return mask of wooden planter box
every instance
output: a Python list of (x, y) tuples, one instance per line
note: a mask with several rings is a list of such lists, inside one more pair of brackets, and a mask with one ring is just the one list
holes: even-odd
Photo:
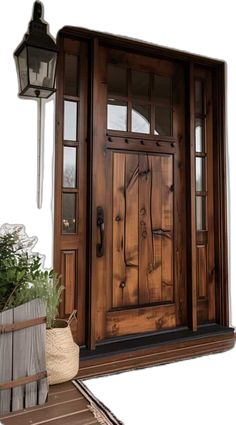
[(0, 313), (0, 415), (30, 407), (44, 404), (47, 399), (48, 390), (46, 366), (45, 351), (46, 313), (46, 308), (42, 300), (36, 299), (13, 309)]

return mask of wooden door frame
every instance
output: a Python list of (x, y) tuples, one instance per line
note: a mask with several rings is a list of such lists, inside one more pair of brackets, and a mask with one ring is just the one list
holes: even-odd
[[(217, 306), (217, 323), (222, 326), (229, 326), (228, 261), (227, 249), (228, 245), (227, 238), (227, 189), (225, 126), (225, 107), (224, 90), (225, 66), (224, 62), (148, 44), (143, 42), (73, 27), (65, 27), (58, 33), (58, 44), (62, 38), (83, 40), (88, 43), (88, 68), (89, 72), (88, 105), (88, 152), (91, 159), (93, 148), (92, 140), (94, 136), (93, 121), (92, 117), (95, 112), (93, 108), (93, 75), (97, 65), (96, 50), (99, 42), (108, 47), (122, 49), (136, 53), (179, 61), (185, 65), (185, 74), (186, 82), (191, 80), (191, 70), (194, 65), (202, 65), (210, 68), (213, 73), (213, 86), (214, 100), (213, 104), (214, 126), (214, 138), (215, 142), (214, 151), (214, 177), (216, 186), (214, 189), (216, 193), (214, 203), (215, 211), (219, 211), (215, 216), (215, 228), (220, 229), (216, 235), (215, 244), (217, 267), (215, 271), (217, 278), (216, 292)], [(191, 276), (191, 291), (189, 292), (190, 308), (193, 312), (190, 322), (190, 329), (196, 330), (196, 283), (193, 276), (195, 260), (194, 236), (195, 231), (191, 225), (192, 220), (188, 219), (188, 224), (191, 235), (189, 249), (188, 269)], [(86, 267), (87, 291), (88, 295), (86, 324), (88, 328), (87, 341), (86, 345), (90, 350), (95, 348), (95, 340), (94, 335), (90, 333), (90, 309), (92, 294), (92, 281), (91, 270), (92, 258), (88, 259)], [(54, 244), (54, 269), (60, 272), (58, 253), (60, 249), (58, 230), (59, 222), (55, 219)], [(88, 212), (86, 230), (88, 245), (93, 241), (92, 230), (96, 220), (94, 213)], [(92, 163), (88, 171), (88, 192), (87, 203), (93, 199), (92, 186)], [(193, 132), (190, 125), (189, 130), (190, 136), (190, 143), (186, 150), (191, 165), (193, 138)], [(55, 216), (58, 216), (57, 212), (60, 207), (58, 196), (57, 177), (55, 183)], [(191, 102), (190, 109), (186, 113), (187, 120), (191, 123)], [(187, 206), (188, 211), (193, 211), (193, 200)], [(60, 95), (60, 81), (58, 81), (59, 92), (57, 96), (57, 103)], [(58, 125), (56, 125), (56, 141), (59, 137), (58, 132)], [(188, 169), (189, 175), (193, 181), (190, 165)], [(191, 87), (188, 95), (190, 98)], [(60, 116), (60, 107), (58, 111)]]

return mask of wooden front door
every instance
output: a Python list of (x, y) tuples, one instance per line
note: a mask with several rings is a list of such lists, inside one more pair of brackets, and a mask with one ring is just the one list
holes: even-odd
[(183, 79), (184, 71), (183, 65), (173, 62), (110, 49), (96, 42), (94, 50), (93, 100), (92, 193), (91, 329), (91, 348), (99, 341), (111, 338), (172, 329), (186, 324), (187, 319), (186, 260), (185, 162), (184, 83)]

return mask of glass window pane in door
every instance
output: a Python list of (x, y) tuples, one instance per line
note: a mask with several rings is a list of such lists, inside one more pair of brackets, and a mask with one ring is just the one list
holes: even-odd
[(127, 102), (118, 101), (116, 100), (110, 99), (108, 100), (107, 111), (107, 128), (111, 130), (123, 131), (127, 131)]
[(149, 105), (143, 105), (133, 104), (132, 109), (132, 132), (142, 133), (149, 134), (150, 132), (150, 109)]
[(200, 118), (196, 118), (195, 121), (195, 148), (196, 152), (201, 152), (201, 153), (205, 152), (205, 143), (204, 124), (204, 119)]
[(172, 134), (172, 112), (171, 108), (167, 108), (156, 106), (155, 109), (155, 125), (154, 134), (156, 135), (167, 136), (171, 136)]
[(62, 196), (62, 233), (64, 234), (71, 233), (75, 233), (76, 229), (76, 221), (75, 216), (76, 212), (75, 205), (76, 195), (73, 193), (63, 193)]
[(150, 95), (150, 74), (145, 72), (132, 70), (132, 82), (131, 89), (133, 98), (134, 97), (138, 97), (142, 99), (148, 100)]
[(64, 102), (64, 140), (76, 141), (77, 137), (77, 102), (65, 101)]
[(170, 77), (161, 76), (157, 75), (154, 75), (154, 84), (153, 95), (153, 99), (160, 104), (167, 105), (165, 106), (171, 105), (172, 101), (172, 81)]
[(127, 96), (127, 69), (125, 68), (119, 67), (115, 65), (109, 64), (108, 65), (108, 94), (114, 96), (118, 95), (121, 96)]
[(63, 153), (64, 153), (63, 158), (63, 187), (66, 188), (75, 188), (76, 186), (76, 148), (74, 147), (70, 147), (64, 146)]
[(196, 157), (196, 191), (204, 191), (205, 189), (205, 160), (204, 158)]
[(196, 226), (198, 231), (205, 230), (206, 230), (206, 197), (200, 196), (196, 196)]

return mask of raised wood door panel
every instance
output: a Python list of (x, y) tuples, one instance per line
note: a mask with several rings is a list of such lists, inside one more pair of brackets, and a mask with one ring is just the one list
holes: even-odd
[[(185, 139), (184, 116), (184, 95), (183, 66), (174, 63), (107, 49), (95, 42), (94, 96), (93, 149), (93, 191), (92, 274), (92, 321), (91, 346), (104, 339), (138, 333), (158, 331), (187, 324), (186, 257), (184, 242), (186, 236), (185, 223), (185, 162), (184, 145)], [(108, 74), (108, 64), (110, 60), (113, 65), (118, 64), (129, 69), (159, 74), (172, 79), (171, 134), (159, 135), (154, 131), (155, 127), (154, 109), (151, 96), (150, 103), (146, 102), (150, 107), (150, 134), (140, 134), (132, 130), (132, 98), (128, 87), (127, 102), (127, 126), (126, 131), (107, 130)], [(96, 256), (96, 246), (100, 237), (96, 214), (98, 205), (104, 209), (105, 248), (103, 257)]]
[(112, 308), (116, 308), (161, 302), (173, 302), (174, 288), (173, 273), (173, 155), (153, 155), (142, 153), (120, 153), (112, 152), (113, 178), (113, 240), (112, 249), (113, 253), (112, 288)]

